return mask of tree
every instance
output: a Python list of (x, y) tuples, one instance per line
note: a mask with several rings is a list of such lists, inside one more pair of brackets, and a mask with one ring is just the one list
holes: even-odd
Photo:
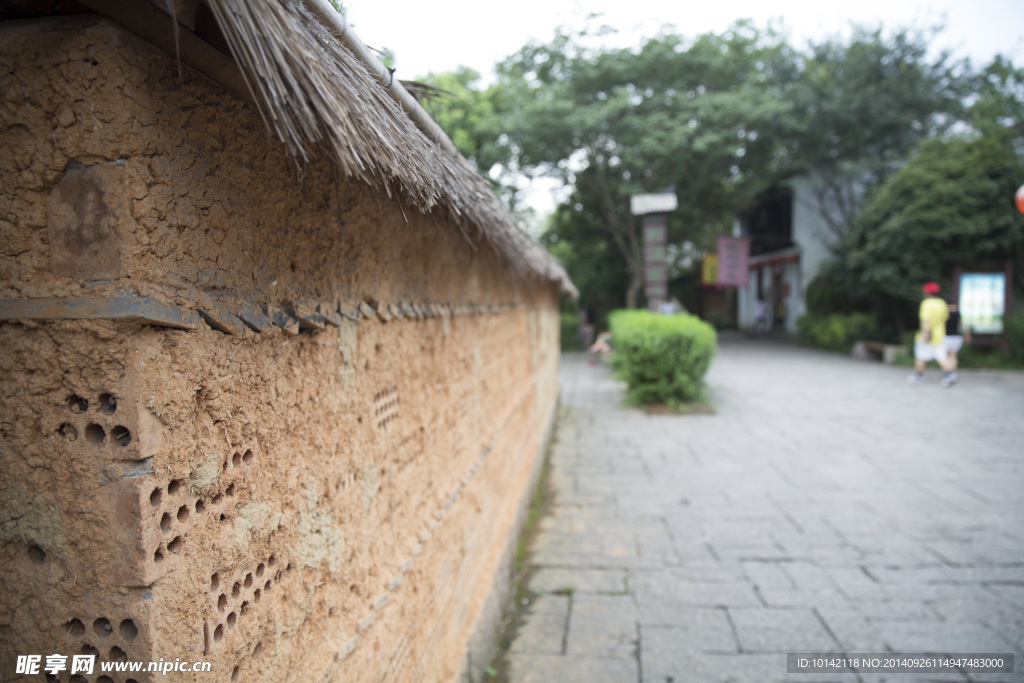
[(706, 34), (691, 42), (669, 32), (649, 40), (638, 50), (623, 49), (596, 51), (585, 48), (583, 39), (560, 34), (548, 45), (528, 45), (499, 66), (499, 80), (510, 103), (504, 122), (509, 156), (520, 170), (557, 176), (573, 186), (573, 194), (551, 229), (548, 240), (564, 238), (611, 243), (621, 259), (618, 272), (629, 275), (624, 301), (628, 307), (636, 307), (643, 282), (643, 257), (638, 222), (629, 212), (629, 195), (675, 188), (681, 209), (669, 219), (670, 239), (709, 243), (713, 236), (731, 227), (733, 208), (771, 181), (780, 138), (790, 108), (780, 84), (795, 76), (793, 54), (780, 38), (743, 23), (720, 35)]
[(957, 262), (1016, 259), (1018, 271), (1024, 264), (1024, 217), (1015, 211), (1012, 198), (1024, 175), (1024, 165), (1007, 143), (1005, 134), (973, 138), (933, 139), (923, 142), (903, 168), (898, 171), (869, 196), (850, 233), (845, 238), (841, 255), (852, 296), (897, 316), (897, 324), (908, 311), (907, 302), (918, 301), (923, 281), (947, 281)]
[(972, 125), (983, 135), (1003, 137), (1019, 154), (1024, 153), (1024, 69), (1015, 67), (1010, 61), (999, 55), (972, 81), (973, 100), (969, 112)]
[(790, 92), (800, 122), (787, 146), (794, 170), (809, 174), (815, 198), (813, 208), (823, 217), (837, 242), (852, 227), (866, 189), (880, 183), (900, 167), (910, 152), (922, 140), (942, 133), (964, 117), (963, 99), (969, 90), (968, 64), (952, 60), (948, 53), (929, 58), (929, 41), (937, 31), (900, 30), (890, 35), (856, 26), (849, 42), (835, 37), (814, 45), (801, 64), (801, 75)]

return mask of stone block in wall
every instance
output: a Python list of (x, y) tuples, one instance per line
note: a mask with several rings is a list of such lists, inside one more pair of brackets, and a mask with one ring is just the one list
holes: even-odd
[(50, 190), (47, 202), (47, 223), (50, 252), (50, 269), (53, 274), (83, 280), (116, 280), (127, 274), (124, 251), (121, 235), (131, 234), (131, 214), (124, 163), (113, 162), (98, 164), (86, 167), (76, 163), (69, 165), (62, 179)]

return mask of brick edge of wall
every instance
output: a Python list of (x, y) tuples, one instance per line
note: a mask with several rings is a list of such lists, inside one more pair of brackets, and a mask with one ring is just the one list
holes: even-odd
[(511, 595), (516, 550), (543, 468), (546, 453), (553, 437), (560, 403), (560, 387), (549, 413), (541, 440), (534, 461), (528, 485), (518, 505), (515, 522), (505, 543), (497, 574), (468, 640), (467, 652), (455, 680), (458, 683), (479, 683), (488, 679), (485, 671), (492, 661), (496, 653), (503, 617)]

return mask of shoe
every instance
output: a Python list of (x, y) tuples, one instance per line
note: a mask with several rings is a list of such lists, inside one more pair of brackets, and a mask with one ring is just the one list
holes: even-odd
[(908, 377), (908, 383), (912, 385), (921, 383), (923, 380), (923, 375), (915, 373)]
[(941, 381), (941, 386), (945, 388), (949, 388), (955, 384), (957, 380), (957, 372), (949, 372), (944, 375)]

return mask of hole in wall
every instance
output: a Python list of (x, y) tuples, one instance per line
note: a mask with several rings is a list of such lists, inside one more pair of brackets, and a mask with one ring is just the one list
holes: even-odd
[(93, 655), (99, 657), (100, 654), (98, 649), (89, 644), (84, 644), (80, 651), (80, 654), (87, 655)]
[(76, 618), (72, 618), (65, 624), (65, 633), (67, 637), (79, 637), (85, 633), (85, 626), (83, 622)]
[(70, 411), (75, 414), (80, 414), (87, 411), (89, 405), (87, 400), (75, 394), (70, 394), (67, 399), (67, 406)]
[(62, 423), (56, 431), (58, 435), (70, 442), (76, 441), (78, 437), (78, 429), (69, 423)]
[(272, 584), (271, 580), (267, 580), (264, 585), (264, 590), (265, 592), (269, 592), (271, 590), (271, 586)]
[(261, 654), (263, 646), (262, 645), (262, 641), (258, 641), (255, 646), (252, 652), (251, 656), (255, 657)]
[(249, 449), (243, 454), (242, 459), (243, 463), (247, 464), (250, 463), (253, 457), (253, 453), (251, 449)]
[(178, 510), (176, 515), (178, 522), (184, 522), (188, 519), (189, 515), (189, 510), (187, 506), (183, 505)]
[(45, 563), (46, 553), (38, 544), (33, 544), (28, 546), (27, 553), (31, 561), (37, 564)]
[(92, 423), (85, 427), (85, 438), (91, 445), (101, 445), (105, 441), (106, 433), (102, 426)]
[(255, 574), (257, 578), (261, 578), (262, 577), (265, 570), (265, 565), (261, 562), (257, 567), (255, 571)]
[(69, 680), (69, 683), (87, 683), (87, 679), (82, 676), (78, 674), (74, 674)]
[(235, 491), (235, 486), (233, 483), (229, 485), (225, 491), (225, 494), (230, 497), (234, 495)]
[(211, 502), (215, 505), (219, 503), (222, 499), (223, 498), (222, 494), (218, 493), (219, 494), (214, 495)]
[(219, 641), (223, 638), (224, 630), (224, 625), (218, 625), (214, 632), (214, 640)]
[(138, 634), (138, 629), (134, 623), (134, 621), (130, 619), (124, 619), (119, 626), (119, 632), (121, 637), (125, 642), (130, 643), (134, 641)]
[(197, 500), (195, 504), (195, 511), (198, 515), (205, 511), (205, 503), (201, 500)]
[(154, 554), (154, 562), (159, 563), (163, 562), (165, 558), (164, 557), (163, 553), (161, 551), (157, 550)]
[(211, 591), (215, 591), (219, 588), (220, 580), (219, 573), (215, 573), (211, 575)]
[(179, 491), (183, 484), (183, 480), (179, 479), (175, 479), (168, 483), (167, 491), (169, 495), (176, 495)]
[(96, 680), (96, 683), (114, 683), (113, 679), (109, 676), (103, 675)]
[(248, 612), (250, 603), (248, 601), (244, 601), (241, 606), (239, 612), (241, 615), (245, 615)]
[(276, 556), (272, 554), (269, 558), (268, 561), (268, 565), (272, 567), (273, 566), (275, 565), (276, 561)]
[(253, 582), (253, 577), (252, 573), (248, 573), (244, 580), (244, 587), (247, 589), (251, 587)]
[(231, 594), (233, 598), (238, 598), (240, 594), (241, 586), (237, 581), (232, 588)]
[(172, 523), (172, 518), (170, 513), (163, 513), (160, 524), (161, 530), (166, 533), (170, 530)]
[(181, 549), (183, 545), (183, 536), (176, 536), (171, 542), (167, 544), (167, 550), (173, 553), (178, 553)]
[(228, 614), (226, 621), (229, 628), (233, 628), (237, 621), (237, 616), (235, 612), (232, 612)]
[(115, 646), (110, 649), (109, 655), (109, 660), (123, 662), (127, 662), (127, 653), (119, 647)]
[(239, 667), (235, 666), (232, 671), (231, 676), (231, 681), (237, 681), (239, 677)]
[(125, 447), (129, 445), (132, 439), (130, 431), (125, 426), (117, 425), (112, 429), (111, 434), (112, 439), (121, 447)]
[(117, 407), (117, 398), (108, 393), (104, 393), (99, 396), (99, 407), (102, 412), (106, 414), (115, 414)]
[(231, 463), (233, 467), (240, 467), (242, 460), (240, 453), (236, 453), (232, 455)]
[(112, 634), (113, 628), (108, 619), (104, 618), (99, 618), (94, 621), (93, 629), (96, 634), (102, 637), (106, 637)]
[(262, 593), (260, 589), (256, 589), (254, 593), (253, 598), (254, 603), (258, 603), (260, 601)]
[(222, 593), (219, 597), (218, 602), (218, 609), (221, 613), (225, 610), (228, 603), (228, 599), (226, 594)]
[(163, 496), (163, 492), (161, 488), (157, 488), (153, 490), (150, 496), (150, 502), (152, 507), (158, 507), (161, 501)]

